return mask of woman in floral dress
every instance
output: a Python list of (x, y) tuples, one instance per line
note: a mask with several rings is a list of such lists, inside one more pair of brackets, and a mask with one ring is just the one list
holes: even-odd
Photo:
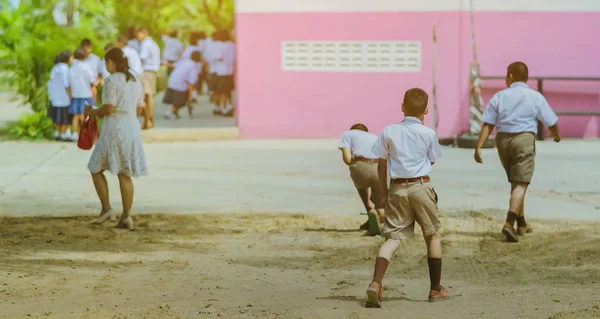
[(128, 62), (122, 51), (116, 47), (105, 54), (106, 70), (111, 74), (105, 81), (102, 98), (103, 105), (95, 109), (90, 106), (86, 107), (85, 114), (89, 116), (103, 119), (101, 132), (88, 164), (88, 168), (92, 175), (93, 182), (102, 206), (101, 214), (91, 223), (100, 224), (109, 219), (113, 222), (116, 218), (110, 204), (108, 186), (104, 171), (109, 171), (113, 174), (118, 175), (123, 206), (123, 212), (116, 228), (133, 230), (133, 222), (130, 213), (133, 201), (134, 189), (131, 177), (138, 177), (142, 175), (149, 175), (142, 141), (140, 124), (136, 116), (136, 109), (144, 104), (142, 85), (130, 72)]

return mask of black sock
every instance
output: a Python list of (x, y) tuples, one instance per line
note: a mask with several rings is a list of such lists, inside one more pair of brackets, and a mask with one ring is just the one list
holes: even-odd
[(519, 216), (517, 219), (517, 226), (520, 227), (526, 227), (527, 225), (527, 223), (524, 216)]
[(430, 280), (431, 284), (430, 289), (436, 291), (440, 291), (441, 274), (442, 270), (442, 259), (434, 258), (428, 258), (428, 263), (430, 276)]
[(377, 282), (380, 286), (382, 285), (382, 281), (389, 264), (389, 261), (385, 258), (381, 257), (377, 257), (374, 271), (373, 282)]
[(518, 219), (518, 215), (516, 213), (512, 212), (509, 211), (507, 214), (506, 223), (507, 223), (512, 226), (514, 226), (514, 224), (517, 220)]

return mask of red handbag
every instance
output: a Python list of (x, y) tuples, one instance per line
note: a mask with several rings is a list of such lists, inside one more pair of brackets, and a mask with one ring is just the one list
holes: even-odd
[(84, 123), (81, 128), (79, 136), (77, 145), (80, 149), (85, 150), (90, 150), (95, 143), (98, 137), (98, 128), (96, 120), (93, 118), (87, 117)]

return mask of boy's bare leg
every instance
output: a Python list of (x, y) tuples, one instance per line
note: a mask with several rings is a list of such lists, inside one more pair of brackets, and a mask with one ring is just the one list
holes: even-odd
[[(513, 193), (520, 188), (522, 188), (522, 195), (521, 199), (517, 213), (517, 233), (521, 236), (525, 235), (526, 233), (530, 233), (532, 230), (528, 225), (525, 219), (524, 212), (526, 192), (529, 184), (523, 183), (511, 183), (511, 204), (512, 202)], [(521, 192), (516, 192), (517, 200), (521, 196)]]

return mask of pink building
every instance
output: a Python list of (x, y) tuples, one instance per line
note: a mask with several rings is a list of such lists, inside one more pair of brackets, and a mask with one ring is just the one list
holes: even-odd
[[(237, 92), (238, 122), (241, 138), (333, 138), (356, 122), (365, 123), (376, 135), (387, 125), (402, 120), (400, 105), (404, 90), (417, 86), (432, 92), (432, 30), (435, 25), (438, 33), (437, 74), (437, 101), (440, 119), (437, 134), (443, 138), (452, 137), (469, 130), (469, 65), (473, 58), (468, 0), (237, 0), (238, 82)], [(600, 0), (474, 0), (476, 37), (482, 76), (503, 76), (509, 63), (519, 60), (529, 64), (530, 76), (545, 77), (600, 77), (600, 39), (596, 34), (600, 27)], [(544, 93), (555, 110), (600, 110), (600, 82), (586, 81), (544, 81)], [(564, 137), (600, 137), (600, 118), (589, 116), (560, 116)], [(486, 104), (492, 94), (504, 87), (503, 81), (489, 80), (483, 83)], [(429, 114), (425, 124), (432, 126), (432, 120)], [(531, 81), (530, 87), (537, 88), (536, 81)]]

